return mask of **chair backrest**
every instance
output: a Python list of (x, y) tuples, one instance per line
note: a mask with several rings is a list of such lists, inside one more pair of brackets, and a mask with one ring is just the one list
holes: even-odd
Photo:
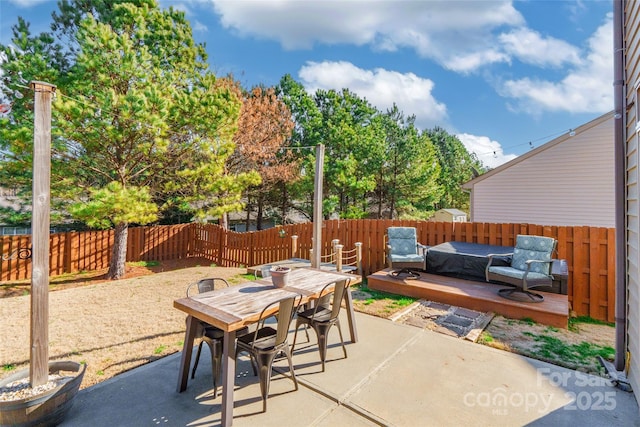
[(295, 297), (291, 297), (280, 301), (279, 306), (277, 330), (276, 340), (275, 345), (277, 346), (285, 342), (288, 336), (289, 327), (301, 301), (303, 295), (296, 295)]
[(277, 304), (279, 305), (277, 316), (277, 332), (275, 345), (277, 346), (285, 342), (288, 336), (289, 327), (294, 316), (302, 299), (302, 295), (296, 294), (277, 301), (273, 301), (264, 308), (260, 314), (256, 329), (254, 333), (254, 343), (258, 335), (258, 331), (263, 327), (266, 320), (274, 315), (272, 314), (268, 314), (273, 306)]
[[(512, 258), (511, 267), (521, 270), (527, 270), (526, 261), (530, 260), (547, 261), (551, 260), (557, 243), (555, 239), (549, 237), (526, 235), (518, 235), (516, 238), (516, 244)], [(551, 263), (535, 263), (531, 265), (530, 271), (546, 274), (550, 272)]]
[(331, 318), (332, 319), (336, 318), (339, 314), (340, 309), (344, 294), (348, 284), (348, 280), (344, 280), (335, 283), (335, 287), (333, 293), (332, 309)]
[(415, 227), (389, 227), (387, 230), (387, 245), (389, 246), (391, 254), (400, 255), (406, 255), (417, 254), (417, 235)]
[(198, 281), (198, 282), (190, 284), (187, 289), (187, 297), (189, 297), (193, 288), (197, 288), (198, 293), (202, 293), (211, 291), (217, 288), (225, 287), (229, 287), (229, 283), (225, 279), (221, 278), (206, 278)]

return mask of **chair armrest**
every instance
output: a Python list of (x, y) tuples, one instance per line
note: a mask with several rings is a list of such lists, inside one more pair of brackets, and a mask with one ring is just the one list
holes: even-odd
[(513, 256), (513, 253), (504, 253), (502, 254), (488, 254), (487, 256), (488, 260), (487, 267), (491, 266), (493, 258), (496, 257), (504, 257)]
[(488, 259), (487, 264), (485, 268), (485, 278), (488, 283), (489, 281), (489, 269), (492, 264), (494, 257), (504, 257), (511, 256), (514, 254), (512, 253), (508, 253), (504, 254), (488, 254), (487, 257)]
[(417, 243), (417, 249), (422, 251), (423, 256), (427, 251), (430, 248), (428, 247), (430, 246), (426, 245), (420, 243)]
[(191, 290), (193, 286), (197, 286), (197, 282), (196, 282), (189, 284), (186, 291), (186, 296), (189, 297), (191, 296)]
[(527, 260), (526, 263), (528, 268), (529, 268), (531, 264), (538, 263), (544, 263), (549, 264), (553, 262), (553, 260)]
[[(527, 264), (527, 268), (525, 272), (525, 279), (530, 271), (531, 265), (534, 264), (550, 264), (554, 261), (552, 260), (528, 260), (524, 262)], [(551, 273), (547, 274), (550, 275), (551, 275)]]

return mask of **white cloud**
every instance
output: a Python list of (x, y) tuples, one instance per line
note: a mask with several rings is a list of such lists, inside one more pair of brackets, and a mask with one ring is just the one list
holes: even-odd
[(516, 27), (524, 24), (524, 19), (509, 0), (495, 1), (409, 1), (405, 2), (389, 1), (311, 1), (285, 0), (264, 2), (246, 1), (211, 0), (223, 26), (234, 31), (241, 36), (263, 38), (277, 41), (286, 49), (310, 49), (317, 43), (332, 45), (336, 44), (367, 45), (376, 50), (393, 51), (403, 48), (413, 49), (422, 57), (434, 60), (446, 68), (465, 73), (490, 63), (509, 61), (508, 56), (496, 49), (498, 30), (503, 31), (505, 26)]
[(502, 95), (517, 100), (516, 109), (535, 114), (545, 111), (561, 111), (575, 113), (604, 113), (613, 109), (613, 90), (611, 89), (613, 80), (613, 29), (612, 14), (608, 14), (605, 23), (590, 37), (584, 54), (584, 58), (580, 63), (569, 70), (565, 77), (558, 82), (528, 77), (516, 80), (509, 80), (504, 82), (499, 89)]
[(12, 3), (18, 7), (23, 8), (29, 8), (36, 5), (43, 3), (50, 0), (9, 0), (10, 3)]
[(478, 136), (465, 133), (456, 135), (470, 153), (475, 153), (479, 160), (486, 166), (490, 168), (494, 168), (503, 164), (517, 157), (515, 154), (505, 154), (499, 142), (492, 140), (488, 137), (484, 136)]
[(500, 34), (499, 39), (506, 51), (520, 60), (525, 63), (543, 67), (548, 65), (554, 67), (560, 67), (566, 63), (571, 64), (581, 64), (579, 49), (572, 45), (564, 41), (549, 37), (544, 38), (537, 32), (527, 28), (518, 28), (508, 33)]
[(197, 20), (194, 20), (192, 24), (193, 31), (196, 32), (208, 32), (208, 27), (204, 24), (201, 22)]
[(385, 111), (391, 108), (395, 102), (399, 109), (407, 115), (416, 115), (416, 126), (422, 129), (430, 128), (436, 125), (444, 126), (447, 119), (447, 110), (445, 105), (434, 98), (432, 94), (434, 84), (431, 80), (422, 78), (412, 73), (404, 74), (379, 68), (372, 71), (359, 68), (348, 62), (332, 62), (326, 61), (321, 63), (309, 62), (299, 70), (299, 76), (302, 83), (308, 91), (312, 93), (319, 89), (329, 90), (330, 89), (339, 90), (346, 88), (367, 100), (381, 111)]

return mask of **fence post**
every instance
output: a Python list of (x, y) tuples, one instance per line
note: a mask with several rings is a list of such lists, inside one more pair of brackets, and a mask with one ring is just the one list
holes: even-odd
[(335, 251), (336, 263), (336, 271), (341, 272), (342, 270), (342, 253), (343, 245), (337, 244), (335, 246), (336, 253)]
[(219, 226), (214, 230), (217, 230), (219, 234), (219, 238), (218, 259), (218, 266), (223, 266), (222, 261), (223, 263), (223, 255), (225, 244), (224, 240), (226, 239), (226, 229), (223, 228)]
[(355, 243), (356, 251), (356, 262), (357, 270), (358, 274), (362, 277), (363, 276), (362, 261), (362, 242), (357, 242)]
[(295, 258), (297, 254), (297, 245), (298, 237), (297, 235), (293, 235), (291, 236), (292, 244), (292, 258)]

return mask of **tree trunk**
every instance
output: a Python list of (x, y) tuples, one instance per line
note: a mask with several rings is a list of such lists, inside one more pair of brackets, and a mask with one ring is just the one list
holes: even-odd
[(282, 213), (282, 224), (284, 225), (286, 224), (287, 210), (287, 190), (286, 185), (283, 181), (282, 186), (282, 207), (281, 205)]
[(378, 209), (377, 218), (375, 219), (381, 219), (382, 217), (383, 203), (383, 183), (384, 179), (382, 171), (381, 171), (379, 180), (378, 203)]
[(257, 198), (257, 211), (256, 226), (256, 230), (262, 230), (263, 228), (263, 213), (264, 201), (264, 197), (262, 193), (260, 193)]
[(125, 274), (126, 259), (128, 232), (128, 223), (120, 223), (116, 225), (114, 232), (114, 242), (111, 259), (107, 276), (108, 279), (114, 280), (122, 278)]
[(228, 230), (229, 226), (228, 219), (228, 215), (225, 211), (219, 218), (219, 224), (223, 229)]
[(249, 195), (247, 196), (246, 215), (246, 226), (245, 231), (250, 231), (250, 227), (251, 219), (250, 214), (252, 210), (251, 200), (251, 196)]

